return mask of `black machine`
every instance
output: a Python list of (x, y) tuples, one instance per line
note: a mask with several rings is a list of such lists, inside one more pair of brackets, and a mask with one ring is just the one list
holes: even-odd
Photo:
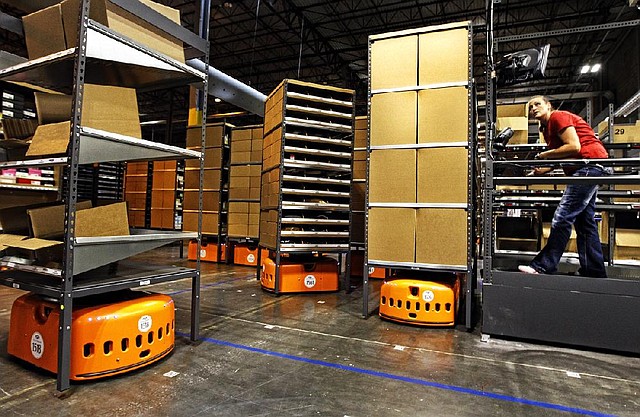
[(505, 86), (532, 80), (543, 78), (549, 52), (550, 44), (539, 47), (528, 49), (511, 53), (504, 56), (501, 60), (496, 63), (495, 67), (497, 74), (497, 86)]

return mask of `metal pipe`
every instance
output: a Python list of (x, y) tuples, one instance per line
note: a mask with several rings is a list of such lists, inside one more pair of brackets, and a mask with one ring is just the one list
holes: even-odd
[[(209, 65), (208, 71), (209, 79), (208, 93), (212, 95), (246, 110), (260, 116), (264, 116), (264, 106), (267, 97), (260, 92)], [(187, 61), (187, 64), (200, 71), (206, 71), (204, 62), (199, 59), (192, 59)]]

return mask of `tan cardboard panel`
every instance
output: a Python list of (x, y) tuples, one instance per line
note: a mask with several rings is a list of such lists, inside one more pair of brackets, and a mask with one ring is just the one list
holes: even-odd
[(374, 260), (396, 262), (414, 262), (416, 214), (414, 209), (402, 208), (371, 208), (368, 213), (368, 260)]
[(365, 205), (365, 201), (366, 183), (353, 183), (352, 186), (351, 198), (352, 202), (352, 210), (364, 210)]
[(27, 236), (18, 235), (10, 234), (0, 234), (0, 244), (6, 246), (13, 246), (17, 243), (25, 239), (27, 239)]
[(468, 90), (464, 87), (450, 87), (448, 88), (421, 90), (418, 95), (418, 143), (464, 142), (469, 141), (468, 98)]
[(40, 92), (35, 92), (34, 94), (39, 126), (40, 125), (54, 123), (58, 123), (63, 121), (67, 121), (71, 119), (72, 96), (64, 94), (52, 94)]
[(371, 152), (369, 179), (369, 203), (388, 203), (392, 202), (401, 203), (416, 203), (416, 151), (411, 149), (405, 150), (386, 149), (382, 150), (375, 150)]
[(129, 235), (129, 225), (127, 215), (126, 203), (122, 202), (83, 210), (76, 212), (76, 237), (113, 236), (118, 236)]
[(468, 181), (468, 154), (467, 149), (459, 147), (422, 149), (418, 150), (417, 181), (417, 203), (467, 203)]
[[(31, 230), (35, 238), (61, 238), (64, 233), (64, 224), (65, 206), (62, 204), (51, 206), (26, 210), (30, 220)], [(76, 204), (76, 209), (77, 213), (92, 207), (91, 201), (81, 201)]]
[(370, 146), (405, 144), (416, 144), (417, 104), (417, 96), (416, 92), (410, 91), (409, 92), (387, 93), (373, 95), (371, 99), (371, 119)]
[(467, 212), (460, 209), (417, 209), (416, 245), (416, 262), (442, 265), (467, 266)]
[(423, 85), (465, 81), (469, 80), (469, 34), (467, 28), (425, 33), (419, 36), (419, 84)]
[[(182, 43), (133, 15), (105, 0), (92, 0), (91, 5), (90, 17), (100, 23), (104, 24), (115, 31), (136, 41), (145, 46), (164, 54), (181, 62), (185, 62), (185, 58)], [(65, 0), (62, 4), (63, 18), (68, 47), (74, 47), (77, 40), (77, 34), (79, 6), (79, 0)], [(178, 10), (147, 0), (140, 1), (180, 25), (180, 14)]]
[(404, 37), (389, 39), (379, 40), (372, 43), (370, 52), (371, 60), (371, 90), (416, 86), (418, 79), (417, 75), (418, 67), (417, 59), (418, 49), (418, 37), (414, 35)]
[(67, 49), (62, 18), (62, 11), (60, 5), (57, 4), (25, 16), (22, 19), (25, 36), (26, 45), (29, 58), (31, 60), (59, 51)]
[(27, 156), (41, 156), (62, 154), (66, 153), (69, 141), (70, 130), (71, 122), (58, 123), (38, 126), (38, 127), (30, 145), (26, 153)]
[(37, 238), (31, 238), (15, 242), (12, 247), (29, 250), (38, 250), (44, 248), (55, 246), (64, 244), (63, 242), (50, 240), (46, 240)]

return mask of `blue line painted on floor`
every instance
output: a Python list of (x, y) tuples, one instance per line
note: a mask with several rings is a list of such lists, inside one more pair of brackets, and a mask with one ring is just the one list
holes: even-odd
[[(488, 392), (414, 378), (350, 366), (286, 354), (234, 343), (216, 339), (204, 337), (200, 339), (206, 342), (262, 354), (305, 363), (315, 365), (373, 376), (388, 379), (389, 379), (456, 392), (503, 401), (522, 404), (537, 407), (587, 416), (602, 417), (615, 417), (614, 415), (602, 413), (595, 411), (533, 400)], [(189, 337), (189, 333), (181, 333), (177, 332), (176, 334), (183, 337)]]
[[(248, 278), (246, 277), (237, 277), (239, 278), (234, 278), (229, 280), (221, 281), (209, 284), (203, 285), (200, 286), (201, 290), (204, 289), (214, 287), (225, 284), (241, 280), (245, 280)], [(173, 296), (171, 295), (176, 295), (188, 292), (191, 292), (191, 288), (188, 289), (180, 290), (178, 290), (170, 293), (166, 293), (166, 295)]]

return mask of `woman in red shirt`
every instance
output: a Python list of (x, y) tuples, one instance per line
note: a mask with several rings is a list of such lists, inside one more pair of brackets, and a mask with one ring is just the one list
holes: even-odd
[[(524, 265), (519, 266), (520, 272), (554, 274), (570, 237), (572, 226), (576, 228), (578, 253), (580, 264), (579, 273), (584, 276), (599, 277), (606, 277), (602, 248), (594, 216), (598, 184), (567, 184), (553, 218), (549, 237), (546, 245), (528, 266)], [(599, 165), (590, 163), (588, 159), (607, 158), (608, 154), (590, 126), (581, 117), (566, 111), (554, 110), (548, 99), (542, 96), (535, 96), (528, 102), (529, 115), (538, 120), (549, 149), (536, 155), (537, 159), (579, 159), (583, 162), (563, 167), (565, 174), (577, 177), (609, 175), (611, 171)], [(534, 168), (532, 175), (544, 175), (553, 169), (552, 168)]]

